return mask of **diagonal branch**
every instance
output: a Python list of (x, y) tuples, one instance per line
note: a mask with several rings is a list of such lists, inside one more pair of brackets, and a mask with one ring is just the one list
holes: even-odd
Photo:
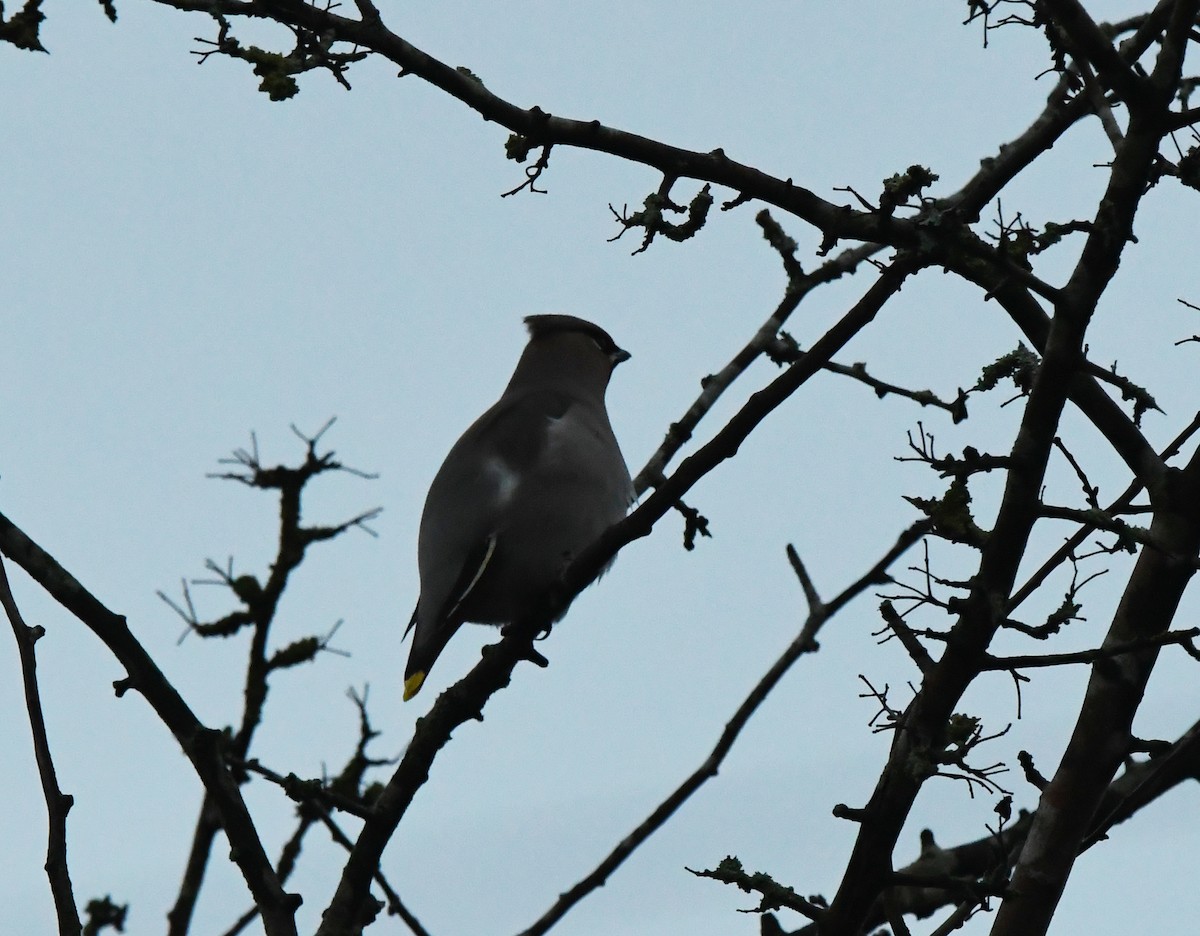
[[(1069, 392), (1071, 401), (1096, 427), (1152, 496), (1161, 489), (1168, 470), (1165, 463), (1131, 419), (1097, 382), (1097, 378), (1085, 360), (1074, 374)], [(1008, 279), (1003, 271), (971, 262), (966, 258), (952, 254), (945, 258), (948, 266), (967, 280), (985, 289), (988, 297), (995, 299), (1040, 353), (1045, 353), (1051, 332), (1052, 320), (1028, 290)]]
[[(1070, 558), (1078, 547), (1095, 531), (1096, 527), (1086, 524), (1075, 531), (1029, 578), (1010, 598), (1006, 614), (1010, 614), (1037, 590), (1054, 569)], [(1200, 412), (1161, 452), (1160, 458), (1164, 466), (1173, 457), (1180, 452), (1187, 440), (1200, 430)], [(1108, 514), (1116, 514), (1131, 505), (1134, 499), (1145, 487), (1136, 477), (1122, 493), (1105, 509)]]
[(1081, 844), (1081, 852), (1104, 838), (1112, 827), (1128, 819), (1138, 811), (1187, 779), (1200, 780), (1200, 722), (1196, 722), (1170, 746), (1169, 750), (1148, 760), (1127, 765), (1125, 771), (1108, 788), (1097, 810), (1094, 825)]
[[(1128, 752), (1132, 722), (1157, 659), (1158, 645), (1167, 642), (1164, 636), (1195, 568), (1157, 550), (1145, 549), (1140, 554), (1103, 645), (1104, 655), (1094, 665), (1080, 713), (1060, 766), (1042, 794), (1034, 825), (1013, 877), (1013, 889), (1021, 894), (1020, 901), (1006, 901), (998, 913), (994, 932), (1000, 935), (1046, 932), (1078, 853), (1113, 775)], [(1200, 549), (1200, 518), (1162, 509), (1150, 529), (1176, 552), (1195, 557)], [(1114, 659), (1110, 654), (1139, 643), (1147, 646)], [(1200, 491), (1188, 491), (1194, 505)]]
[[(1022, 898), (1003, 902), (993, 930), (995, 934), (1038, 934), (1046, 931), (1073, 866), (1080, 842), (1110, 780), (1128, 749), (1129, 730), (1158, 654), (1150, 649), (1125, 656), (1116, 667), (1105, 661), (1095, 664), (1081, 711), (1060, 767), (1044, 792), (1031, 834), (1014, 873), (1013, 886)], [(1109, 647), (1156, 635), (1168, 627), (1194, 568), (1173, 558), (1174, 554), (1195, 557), (1200, 549), (1200, 521), (1194, 513), (1200, 497), (1196, 475), (1200, 459), (1194, 456), (1191, 463), (1159, 485), (1147, 485), (1155, 511), (1150, 534), (1167, 546), (1171, 556), (1152, 549), (1141, 551), (1104, 643)], [(1132, 238), (1132, 221), (1145, 190), (1145, 180), (1157, 157), (1165, 129), (1168, 100), (1162, 95), (1154, 108), (1131, 109), (1128, 131), (1114, 159), (1108, 186), (1077, 264), (1066, 287), (1054, 322), (1064, 319), (1072, 331), (1084, 326), (1103, 290), (1115, 273), (1126, 243)], [(1182, 50), (1164, 39), (1154, 71), (1156, 81), (1181, 74)], [(1194, 23), (1200, 0), (1177, 3), (1170, 22), (1177, 36), (1181, 22)]]
[(1113, 45), (1111, 41), (1078, 0), (1041, 0), (1049, 20), (1048, 31), (1053, 39), (1066, 39), (1067, 52), (1092, 66), (1104, 84), (1113, 90), (1131, 109), (1140, 106), (1147, 98), (1147, 88), (1144, 79), (1139, 78)]
[[(656, 169), (669, 179), (692, 179), (724, 186), (739, 194), (739, 201), (756, 199), (800, 217), (823, 232), (828, 247), (841, 238), (888, 245), (898, 249), (918, 249), (928, 240), (929, 229), (913, 220), (874, 210), (860, 211), (826, 200), (789, 179), (780, 178), (729, 157), (719, 148), (706, 152), (685, 149), (593, 121), (554, 116), (537, 106), (522, 108), (490, 91), (482, 81), (467, 69), (454, 68), (420, 49), (387, 28), (377, 15), (355, 20), (333, 12), (333, 7), (292, 0), (155, 0), (164, 6), (216, 15), (239, 15), (272, 20), (377, 53), (400, 67), (402, 75), (415, 75), (476, 111), (485, 120), (507, 128), (520, 138), (513, 151), (528, 152), (531, 148), (562, 145), (601, 152)], [(1013, 263), (1011, 273), (1019, 278), (1028, 274)]]
[(896, 559), (928, 532), (928, 523), (920, 520), (904, 531), (886, 554), (865, 573), (827, 604), (815, 600), (815, 592), (809, 596), (810, 611), (798, 635), (760, 679), (727, 723), (717, 743), (705, 761), (682, 783), (591, 872), (561, 895), (551, 908), (531, 926), (521, 932), (520, 936), (542, 936), (585, 896), (604, 885), (610, 875), (647, 839), (655, 832), (706, 782), (717, 775), (719, 768), (743, 729), (765, 699), (799, 658), (818, 649), (816, 637), (825, 623), (867, 588), (887, 580), (887, 570)]
[(239, 788), (223, 762), (220, 733), (203, 725), (129, 630), (125, 618), (108, 609), (58, 563), (0, 512), (0, 553), (17, 563), (59, 603), (97, 635), (127, 671), (127, 677), (114, 683), (119, 695), (136, 688), (175, 737), (201, 780), (230, 842), (232, 854), (262, 915), (267, 936), (296, 936), (294, 914), (300, 902), (300, 896), (284, 892), (260, 840)]
[(883, 248), (868, 244), (845, 250), (834, 258), (826, 261), (814, 271), (790, 282), (784, 297), (743, 348), (719, 371), (706, 377), (702, 382), (702, 392), (678, 421), (672, 423), (664, 441), (635, 478), (634, 485), (639, 496), (662, 481), (666, 466), (690, 438), (694, 430), (732, 383), (766, 352), (777, 339), (779, 330), (808, 294), (819, 285), (830, 282), (853, 272), (864, 261)]
[[(895, 733), (889, 758), (867, 806), (859, 814), (861, 828), (822, 933), (826, 936), (850, 936), (859, 932), (867, 909), (886, 884), (897, 839), (928, 773), (912, 769), (913, 762), (934, 762), (945, 745), (946, 726), (956, 704), (978, 673), (1000, 621), (1000, 610), (1006, 605), (1038, 513), (1040, 492), (1062, 410), (1084, 364), (1084, 339), (1096, 303), (1113, 276), (1132, 231), (1132, 221), (1145, 190), (1144, 180), (1157, 155), (1163, 125), (1152, 117), (1132, 113), (1127, 134), (1114, 159), (1108, 185), (1078, 261), (1066, 286), (1059, 292), (1030, 394), (1012, 450), (1010, 469), (993, 529), (982, 549), (979, 565), (941, 658), (924, 676), (921, 688), (903, 716), (901, 729)], [(1158, 460), (1152, 448), (1140, 438), (1139, 454)], [(1161, 487), (1147, 484), (1153, 494)], [(1006, 900), (1002, 913), (1014, 903)]]
[[(1200, 780), (1200, 722), (1196, 722), (1164, 752), (1148, 760), (1129, 764), (1124, 772), (1108, 786), (1097, 812), (1098, 821), (1081, 847), (1081, 851), (1100, 840), (1112, 826), (1128, 819), (1137, 812), (1188, 779)], [(958, 875), (983, 876), (995, 867), (998, 846), (1009, 855), (1008, 864), (1014, 862), (1032, 824), (1033, 814), (1023, 812), (1018, 821), (996, 833), (972, 842), (938, 851), (937, 857), (940, 868)], [(893, 888), (904, 895), (901, 909), (924, 918), (949, 903), (952, 895), (944, 890)], [(765, 936), (817, 936), (817, 924), (809, 924), (789, 932), (784, 931), (770, 914), (766, 914), (762, 931)], [(867, 920), (868, 928), (886, 923), (882, 902), (877, 902)], [(896, 873), (922, 871), (926, 861), (925, 855)]]

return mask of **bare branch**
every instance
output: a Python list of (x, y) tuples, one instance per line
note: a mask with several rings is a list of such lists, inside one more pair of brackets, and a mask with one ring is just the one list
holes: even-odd
[(752, 873), (745, 872), (740, 861), (732, 856), (723, 859), (715, 869), (697, 870), (685, 868), (692, 874), (698, 877), (712, 879), (722, 883), (734, 885), (744, 892), (759, 894), (761, 898), (758, 906), (747, 912), (761, 913), (780, 908), (793, 910), (814, 921), (819, 921), (823, 914), (823, 908), (797, 894), (791, 887), (776, 883), (770, 876), (762, 872)]
[(1068, 653), (998, 657), (990, 657), (982, 668), (986, 670), (1010, 670), (1089, 663), (1102, 659), (1109, 659), (1142, 650), (1176, 644), (1190, 646), (1196, 637), (1200, 635), (1200, 628), (1191, 628), (1181, 631), (1171, 631), (1127, 643)]
[[(1014, 592), (1008, 604), (1007, 613), (1010, 614), (1038, 589), (1052, 571), (1070, 558), (1078, 548), (1097, 528), (1085, 523), (1069, 537), (1060, 548), (1040, 566), (1021, 587)], [(1189, 439), (1200, 430), (1200, 413), (1196, 413), (1192, 420), (1161, 453), (1160, 459), (1164, 465), (1180, 452)], [(1138, 494), (1144, 490), (1144, 484), (1136, 477), (1121, 495), (1105, 509), (1106, 514), (1115, 515), (1128, 508)]]
[(1148, 90), (1143, 79), (1139, 78), (1078, 0), (1042, 0), (1049, 17), (1047, 31), (1065, 42), (1067, 51), (1093, 66), (1102, 82), (1118, 94), (1130, 108), (1141, 107), (1146, 100)]
[(63, 793), (59, 785), (48, 738), (37, 680), (35, 642), (46, 633), (40, 626), (32, 627), (25, 624), (11, 590), (4, 564), (0, 558), (0, 600), (12, 628), (19, 654), (26, 703), (39, 775), (47, 809), (48, 839), (45, 867), (55, 906), (60, 936), (78, 936), (81, 932), (81, 925), (67, 863), (66, 821), (74, 799)]
[(869, 245), (846, 250), (797, 282), (790, 283), (783, 300), (750, 340), (719, 372), (709, 375), (701, 381), (702, 392), (680, 419), (671, 425), (664, 441), (635, 478), (634, 485), (639, 496), (651, 487), (656, 487), (663, 479), (666, 466), (691, 437), (696, 428), (722, 395), (749, 367), (773, 345), (782, 326), (807, 295), (818, 286), (835, 280), (854, 271), (865, 260), (882, 249), (878, 246)]
[(237, 785), (223, 763), (220, 734), (202, 725), (130, 631), (124, 618), (107, 609), (79, 581), (0, 513), (0, 552), (25, 569), (54, 599), (94, 632), (126, 669), (128, 676), (115, 685), (119, 696), (130, 688), (138, 690), (173, 734), (204, 785), (232, 847), (232, 854), (262, 914), (267, 936), (296, 936), (294, 916), (300, 897), (284, 892), (263, 847)]
[(928, 652), (911, 629), (907, 626), (890, 601), (884, 600), (880, 606), (880, 612), (888, 627), (899, 641), (922, 673), (927, 671), (933, 666), (933, 661)]
[[(373, 535), (367, 523), (379, 513), (378, 509), (365, 512), (334, 526), (306, 526), (302, 520), (303, 493), (312, 479), (331, 472), (341, 472), (369, 480), (376, 476), (347, 466), (336, 458), (334, 451), (319, 452), (321, 441), (337, 420), (331, 417), (316, 433), (308, 434), (291, 425), (292, 432), (305, 446), (304, 460), (297, 466), (265, 466), (261, 458), (256, 435), (252, 432), (250, 450), (238, 449), (222, 463), (237, 465), (241, 470), (219, 474), (258, 490), (277, 491), (280, 502), (277, 553), (264, 582), (250, 574), (234, 575), (232, 558), (225, 570), (210, 559), (205, 566), (216, 576), (215, 583), (227, 588), (242, 607), (213, 622), (198, 622), (185, 585), (186, 613), (169, 601), (188, 624), (189, 630), (203, 636), (227, 637), (247, 627), (250, 633), (241, 719), (225, 753), (229, 763), (239, 765), (252, 761), (249, 754), (257, 729), (263, 718), (271, 673), (312, 660), (320, 652), (330, 650), (329, 641), (338, 626), (325, 637), (304, 637), (272, 652), (269, 645), (271, 631), (283, 594), (294, 571), (300, 566), (310, 545), (333, 539), (355, 526)], [(168, 936), (186, 936), (219, 826), (211, 795), (207, 791), (200, 807), (192, 842), (176, 901), (168, 915)]]
[(520, 936), (542, 936), (581, 899), (604, 883), (629, 855), (667, 821), (692, 794), (715, 775), (742, 730), (762, 703), (795, 662), (802, 656), (820, 648), (815, 638), (825, 623), (862, 592), (883, 580), (890, 565), (927, 532), (927, 524), (917, 523), (905, 530), (887, 553), (870, 569), (827, 604), (818, 603), (813, 607), (798, 635), (758, 682), (728, 722), (708, 758), (590, 873), (561, 895), (552, 907), (532, 925), (521, 932)]

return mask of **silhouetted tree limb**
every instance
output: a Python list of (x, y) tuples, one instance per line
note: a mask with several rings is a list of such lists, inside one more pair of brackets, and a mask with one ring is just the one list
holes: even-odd
[[(242, 606), (217, 622), (207, 624), (196, 619), (184, 585), (189, 611), (185, 612), (160, 593), (184, 619), (191, 630), (203, 636), (230, 636), (245, 627), (251, 630), (244, 687), (244, 703), (239, 726), (225, 745), (225, 755), (233, 765), (247, 760), (255, 732), (262, 720), (272, 671), (309, 660), (328, 645), (327, 639), (305, 638), (275, 652), (269, 652), (271, 628), (290, 577), (302, 562), (309, 547), (356, 527), (372, 532), (367, 524), (380, 512), (373, 509), (334, 526), (310, 526), (302, 522), (303, 490), (315, 478), (334, 471), (369, 479), (374, 476), (342, 464), (333, 451), (318, 452), (321, 439), (334, 423), (333, 418), (311, 437), (292, 427), (293, 432), (305, 445), (304, 459), (297, 467), (264, 464), (258, 451), (257, 438), (252, 435), (250, 450), (238, 449), (221, 463), (232, 467), (209, 476), (236, 481), (254, 489), (279, 492), (278, 548), (269, 573), (262, 582), (252, 574), (233, 575), (231, 559), (228, 573), (210, 560), (207, 567), (217, 576), (217, 584), (225, 586)], [(201, 890), (216, 835), (224, 823), (206, 787), (175, 904), (168, 913), (168, 936), (184, 936), (189, 932), (192, 915)]]
[(231, 844), (233, 856), (262, 915), (265, 930), (269, 936), (294, 936), (296, 930), (294, 914), (299, 904), (299, 895), (284, 893), (236, 783), (223, 759), (221, 733), (202, 724), (130, 631), (124, 618), (108, 609), (54, 559), (0, 513), (0, 553), (22, 567), (53, 598), (95, 633), (126, 670), (127, 676), (113, 683), (119, 697), (132, 688), (143, 696), (173, 735), (193, 766)]
[(25, 624), (12, 593), (2, 559), (0, 559), (0, 601), (12, 628), (20, 659), (23, 685), (39, 776), (47, 808), (48, 834), (47, 856), (45, 866), (55, 906), (59, 936), (78, 936), (82, 931), (67, 862), (67, 816), (73, 804), (73, 797), (63, 793), (59, 785), (48, 738), (37, 680), (35, 644), (45, 633), (44, 628)]

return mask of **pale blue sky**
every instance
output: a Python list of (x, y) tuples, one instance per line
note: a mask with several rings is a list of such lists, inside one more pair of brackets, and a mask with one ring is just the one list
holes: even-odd
[[(328, 443), (379, 481), (333, 477), (312, 486), (307, 517), (326, 523), (381, 505), (377, 540), (356, 532), (314, 551), (286, 596), (275, 634), (280, 644), (343, 623), (334, 655), (275, 679), (257, 752), (274, 769), (314, 777), (349, 754), (356, 718), (343, 690), (369, 682), (380, 753), (398, 753), (435, 693), (467, 669), (490, 630), (461, 631), (415, 702), (401, 705), (402, 631), (416, 596), (415, 529), (426, 486), (456, 435), (499, 394), (523, 343), (522, 315), (560, 310), (598, 321), (632, 354), (608, 395), (615, 428), (635, 472), (711, 373), (741, 346), (779, 301), (783, 272), (753, 221), (756, 205), (713, 215), (698, 238), (631, 257), (631, 238), (616, 243), (608, 203), (637, 205), (660, 181), (653, 172), (592, 154), (556, 150), (544, 195), (500, 199), (523, 175), (502, 153), (506, 133), (417, 80), (370, 61), (351, 70), (352, 93), (320, 74), (305, 75), (296, 100), (270, 103), (243, 62), (194, 63), (195, 37), (215, 35), (207, 18), (119, 0), (115, 27), (94, 3), (47, 3), (46, 57), (0, 46), (0, 350), (0, 506), (130, 625), (204, 721), (223, 726), (239, 713), (241, 641), (176, 643), (181, 624), (155, 596), (233, 554), (237, 569), (261, 574), (271, 555), (275, 506), (267, 496), (203, 477), (256, 430), (265, 460), (295, 460), (301, 451), (287, 424), (313, 431), (336, 414)], [(627, 550), (545, 644), (550, 669), (519, 668), (513, 685), (454, 735), (384, 858), (388, 878), (435, 936), (519, 931), (592, 867), (706, 756), (726, 719), (800, 626), (804, 602), (783, 553), (794, 542), (827, 598), (864, 571), (915, 516), (900, 495), (940, 491), (929, 471), (893, 460), (921, 418), (944, 449), (1006, 447), (1019, 412), (980, 397), (966, 425), (827, 375), (810, 383), (691, 495), (716, 535), (685, 554), (676, 517)], [(519, 104), (603, 122), (702, 151), (715, 148), (833, 198), (844, 184), (874, 196), (883, 178), (918, 161), (942, 175), (936, 195), (952, 191), (1039, 112), (1049, 87), (1044, 43), (1032, 29), (999, 32), (986, 52), (961, 3), (807, 2), (379, 5), (404, 37)], [(732, 853), (805, 893), (832, 896), (856, 828), (829, 815), (835, 802), (863, 803), (887, 750), (856, 676), (899, 687), (916, 675), (896, 645), (875, 646), (876, 598), (867, 595), (826, 628), (818, 656), (805, 658), (762, 708), (716, 779), (555, 931), (566, 936), (757, 933), (748, 896), (687, 874)], [(63, 788), (77, 799), (70, 818), (70, 866), (80, 900), (106, 893), (132, 905), (129, 933), (159, 933), (179, 880), (201, 791), (174, 742), (138, 697), (112, 698), (120, 669), (92, 636), (11, 569), (18, 601), (49, 633), (37, 647), (50, 731)], [(1150, 385), (1168, 414), (1147, 416), (1147, 435), (1162, 444), (1195, 412), (1195, 346), (1171, 347), (1198, 327), (1177, 296), (1196, 300), (1194, 194), (1166, 184), (1148, 196), (1133, 248), (1091, 334), (1092, 357)], [(1158, 931), (1200, 912), (1191, 872), (1199, 859), (1190, 786), (1151, 808), (1078, 863), (1055, 932)], [(938, 273), (916, 279), (841, 359), (866, 361), (877, 376), (951, 395), (1020, 337), (998, 308)], [(0, 899), (13, 932), (49, 933), (54, 915), (43, 872), (44, 818), (11, 641), (0, 639), (5, 866)], [(1003, 198), (1036, 225), (1092, 211), (1109, 149), (1097, 126), (1079, 129)], [(988, 753), (1012, 763), (1022, 747), (1053, 770), (1087, 675), (1035, 675), (1020, 723)], [(942, 780), (922, 793), (897, 861), (913, 859), (923, 826), (948, 845), (982, 835), (994, 801)], [(1193, 664), (1167, 653), (1136, 730), (1172, 739), (1194, 721), (1200, 700)], [(340, 852), (314, 831), (295, 880), (308, 930), (331, 892)], [(221, 933), (248, 903), (235, 870), (215, 860), (194, 933)], [(867, 286), (862, 276), (812, 296), (788, 327), (808, 344)], [(272, 854), (290, 831), (292, 807), (272, 786), (255, 781), (246, 790)], [(1115, 572), (1085, 592), (1085, 615), (1062, 648), (1097, 644), (1121, 576)], [(963, 704), (997, 730), (1016, 716), (1010, 680), (998, 676), (976, 685)], [(1127, 478), (1073, 415), (1071, 445), (1110, 497)], [(775, 369), (758, 365), (701, 428), (700, 441)], [(777, 213), (811, 267), (819, 236)], [(1058, 504), (1077, 498), (1073, 475), (1058, 464), (1050, 488)], [(202, 614), (217, 618), (230, 607), (217, 590), (195, 590)], [(976, 514), (987, 526), (997, 487), (980, 480)], [(1075, 259), (1070, 245), (1044, 269), (1051, 279)], [(967, 569), (936, 542), (933, 553), (948, 573)], [(1009, 773), (1019, 807), (1035, 803), (1031, 788)], [(280, 33), (262, 28), (235, 33), (263, 44)], [(1088, 4), (1114, 17), (1133, 3)], [(1038, 540), (1047, 552), (1063, 532), (1050, 528)]]

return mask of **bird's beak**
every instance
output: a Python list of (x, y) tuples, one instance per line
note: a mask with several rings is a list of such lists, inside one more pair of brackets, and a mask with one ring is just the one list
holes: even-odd
[(627, 361), (631, 358), (631, 354), (623, 349), (617, 348), (611, 355), (612, 363), (614, 367), (621, 363)]

